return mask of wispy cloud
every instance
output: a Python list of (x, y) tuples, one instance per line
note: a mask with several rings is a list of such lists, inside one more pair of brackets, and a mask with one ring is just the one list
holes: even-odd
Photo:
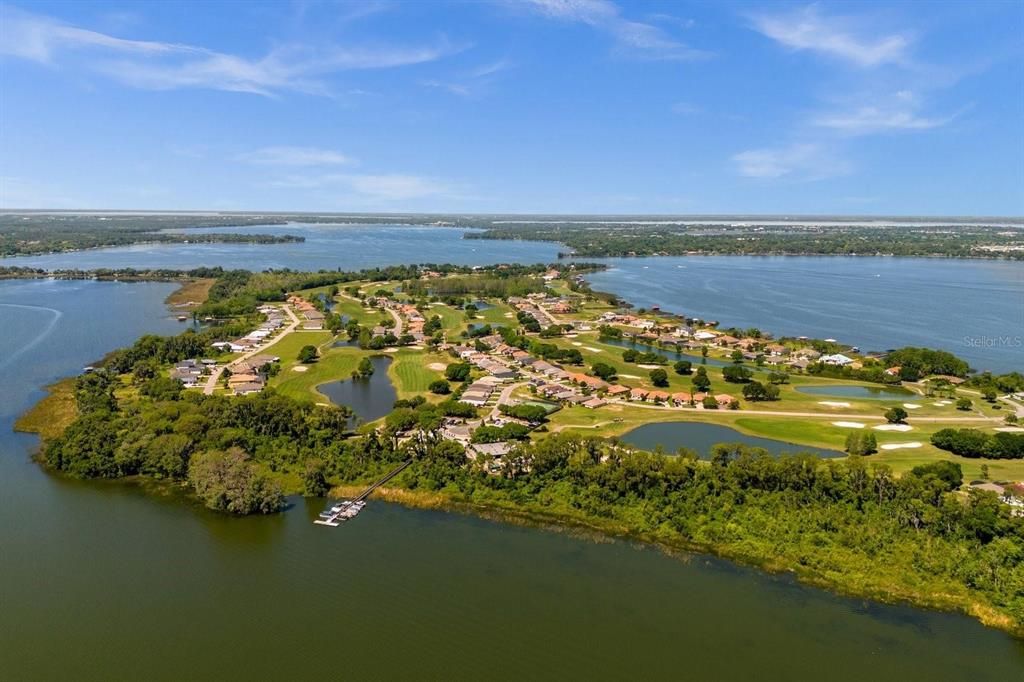
[(824, 17), (814, 4), (795, 11), (783, 14), (758, 14), (750, 16), (752, 27), (760, 33), (793, 50), (807, 50), (835, 57), (862, 67), (876, 67), (884, 64), (899, 63), (906, 61), (907, 51), (912, 42), (912, 36), (907, 33), (891, 33), (887, 35), (878, 35), (876, 31), (859, 27), (857, 21), (848, 17)]
[(842, 111), (832, 111), (819, 114), (812, 119), (813, 125), (833, 130), (846, 135), (864, 135), (887, 132), (928, 130), (944, 126), (955, 119), (958, 113), (940, 117), (929, 117), (920, 115), (908, 92), (899, 93), (889, 102), (875, 102), (858, 106)]
[(619, 48), (633, 55), (650, 59), (687, 61), (707, 58), (711, 53), (693, 48), (673, 38), (658, 26), (625, 18), (617, 5), (609, 0), (525, 0), (524, 6), (548, 18), (585, 24), (612, 36)]
[(502, 59), (494, 62), (487, 63), (459, 74), (451, 79), (424, 79), (418, 82), (421, 86), (445, 91), (461, 97), (472, 97), (479, 94), (495, 81), (496, 75), (512, 67), (512, 62), (506, 59)]
[(334, 188), (349, 191), (367, 200), (386, 202), (393, 201), (397, 202), (432, 197), (446, 197), (455, 196), (455, 190), (452, 185), (436, 179), (423, 176), (397, 173), (383, 174), (351, 174), (330, 173), (318, 175), (292, 176), (268, 182), (266, 186), (278, 189), (317, 189)]
[(740, 174), (746, 177), (771, 180), (783, 178), (802, 181), (813, 181), (846, 174), (851, 170), (849, 163), (837, 157), (832, 150), (818, 143), (795, 143), (790, 145), (781, 147), (752, 149), (735, 154), (732, 158)]
[(343, 71), (391, 68), (435, 61), (461, 49), (443, 40), (432, 46), (408, 47), (361, 47), (288, 45), (280, 46), (257, 58), (219, 52), (198, 46), (164, 42), (124, 39), (62, 23), (48, 17), (29, 13), (4, 5), (1, 10), (4, 29), (0, 34), (0, 54), (59, 67), (66, 53), (74, 53), (76, 63), (132, 87), (156, 90), (199, 88), (251, 93), (268, 96), (287, 90), (326, 95), (330, 90), (321, 78)]
[(309, 147), (279, 146), (269, 146), (239, 155), (237, 159), (244, 162), (261, 165), (288, 166), (313, 166), (354, 164), (355, 160), (336, 151)]

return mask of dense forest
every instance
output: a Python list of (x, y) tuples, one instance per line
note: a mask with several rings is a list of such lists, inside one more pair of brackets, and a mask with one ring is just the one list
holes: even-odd
[(648, 225), (605, 223), (584, 225), (523, 223), (495, 226), (482, 232), (466, 233), (465, 238), (552, 241), (566, 244), (572, 251), (559, 255), (586, 257), (673, 256), (692, 254), (723, 255), (873, 255), (1024, 259), (1024, 226), (1011, 229), (967, 224), (955, 227), (855, 227), (832, 225), (809, 226), (745, 224), (741, 226), (705, 225)]

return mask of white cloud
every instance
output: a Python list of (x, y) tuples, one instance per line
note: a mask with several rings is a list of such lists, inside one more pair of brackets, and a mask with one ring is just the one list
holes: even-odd
[(238, 160), (260, 165), (295, 166), (314, 166), (352, 164), (355, 160), (336, 151), (307, 147), (279, 146), (269, 146), (237, 156)]
[(752, 149), (735, 154), (732, 158), (740, 174), (747, 177), (771, 180), (784, 178), (807, 181), (823, 179), (848, 173), (850, 169), (848, 162), (838, 158), (828, 149), (818, 143), (796, 143), (792, 145), (781, 147)]
[(692, 48), (674, 39), (658, 27), (651, 24), (629, 20), (622, 16), (620, 8), (609, 0), (526, 0), (525, 6), (548, 18), (585, 24), (612, 36), (620, 48), (627, 50), (633, 55), (662, 60), (694, 60), (709, 57), (710, 53)]
[(459, 50), (444, 41), (434, 46), (418, 47), (344, 47), (333, 45), (317, 47), (290, 45), (279, 47), (258, 58), (222, 53), (196, 46), (150, 41), (128, 40), (64, 24), (52, 19), (4, 6), (1, 17), (5, 28), (0, 34), (0, 54), (57, 66), (63, 53), (76, 52), (76, 62), (132, 87), (156, 90), (199, 88), (251, 93), (269, 96), (281, 91), (291, 90), (328, 95), (328, 88), (319, 78), (340, 71), (391, 68), (434, 61)]
[(812, 122), (817, 126), (833, 129), (845, 134), (860, 135), (889, 131), (908, 130), (926, 130), (943, 126), (954, 119), (955, 115), (939, 118), (929, 118), (920, 116), (909, 110), (903, 110), (873, 106), (863, 106), (848, 112), (836, 112), (820, 115)]
[(406, 174), (342, 174), (335, 173), (310, 176), (292, 176), (268, 182), (267, 186), (278, 189), (316, 189), (335, 188), (351, 192), (366, 200), (375, 201), (403, 201), (433, 197), (455, 197), (454, 189), (447, 183), (428, 177)]
[[(899, 33), (884, 35), (856, 35), (854, 23), (850, 18), (822, 16), (815, 5), (810, 5), (797, 11), (781, 15), (754, 15), (750, 17), (755, 30), (793, 50), (807, 50), (824, 54), (851, 62), (861, 67), (874, 67), (891, 63), (901, 63), (905, 61), (907, 51), (912, 41), (910, 35)], [(876, 33), (862, 28), (862, 33)]]

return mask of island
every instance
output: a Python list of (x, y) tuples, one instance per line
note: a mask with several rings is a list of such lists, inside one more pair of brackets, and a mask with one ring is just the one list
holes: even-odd
[[(39, 460), (57, 475), (132, 481), (182, 488), (211, 508), (233, 514), (275, 513), (287, 508), (289, 495), (347, 498), (393, 474), (373, 495), (403, 504), (491, 515), (514, 521), (577, 527), (678, 549), (713, 553), (857, 596), (958, 610), (1016, 634), (1024, 633), (1024, 426), (1024, 375), (977, 373), (949, 352), (915, 347), (875, 353), (831, 339), (780, 337), (672, 311), (635, 308), (615, 296), (592, 290), (585, 277), (601, 265), (566, 264), (471, 267), (431, 264), (378, 268), (355, 272), (223, 271), (100, 273), (107, 278), (137, 277), (178, 281), (184, 287), (171, 301), (187, 329), (175, 337), (145, 336), (53, 387), (17, 424), (44, 437)], [(7, 276), (41, 277), (49, 273), (11, 270)]]

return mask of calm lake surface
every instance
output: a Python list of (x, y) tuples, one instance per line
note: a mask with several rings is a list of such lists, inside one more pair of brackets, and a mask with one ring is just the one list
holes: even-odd
[[(37, 438), (12, 432), (14, 418), (41, 397), (44, 385), (69, 375), (146, 332), (171, 334), (182, 328), (161, 304), (171, 285), (0, 280), (0, 628), (0, 666), (4, 679), (115, 679), (138, 680), (309, 678), (315, 676), (378, 679), (678, 679), (682, 674), (708, 680), (782, 680), (827, 678), (837, 680), (1005, 680), (1018, 678), (1024, 666), (1024, 644), (961, 616), (848, 599), (706, 557), (673, 558), (623, 542), (599, 543), (555, 533), (498, 524), (453, 514), (416, 511), (374, 501), (351, 525), (329, 530), (311, 524), (323, 502), (296, 500), (292, 509), (275, 517), (239, 519), (213, 514), (174, 497), (161, 500), (132, 485), (72, 481), (50, 476), (29, 459)], [(393, 262), (424, 260), (395, 252)]]
[(907, 345), (946, 349), (970, 362), (977, 369), (1005, 372), (1024, 369), (1024, 262), (872, 257), (813, 257), (695, 256), (687, 257), (605, 259), (612, 269), (587, 276), (594, 289), (612, 292), (643, 308), (657, 305), (670, 312), (719, 321), (725, 326), (758, 327), (779, 335), (831, 338), (869, 350), (883, 350)]
[[(696, 256), (657, 258), (585, 259), (609, 263), (611, 270), (587, 276), (596, 289), (613, 292), (641, 307), (657, 305), (668, 311), (719, 321), (726, 326), (759, 327), (775, 334), (839, 339), (867, 350), (882, 350), (907, 345), (938, 347), (958, 354), (978, 369), (1005, 372), (1024, 368), (1024, 262), (872, 257), (812, 257)], [(304, 243), (272, 245), (208, 244), (180, 245), (142, 245), (0, 260), (3, 264), (51, 269), (149, 267), (186, 269), (201, 266), (253, 269), (290, 268), (301, 270), (336, 269), (354, 270), (377, 266), (426, 262), (477, 265), (501, 262), (554, 263), (561, 245), (546, 242), (463, 240), (466, 229), (385, 225), (291, 225), (207, 229), (211, 232), (245, 232), (302, 235)]]
[(843, 452), (794, 444), (777, 440), (752, 436), (722, 425), (692, 422), (662, 422), (645, 424), (624, 434), (620, 439), (625, 443), (644, 450), (653, 450), (657, 446), (662, 446), (667, 453), (674, 453), (680, 446), (694, 449), (702, 459), (709, 459), (712, 446), (719, 443), (742, 443), (749, 446), (764, 448), (770, 453), (777, 456), (786, 453), (810, 452), (825, 458), (845, 456)]
[(796, 391), (808, 394), (837, 397), (880, 400), (893, 400), (914, 401), (922, 399), (920, 395), (911, 391), (895, 387), (877, 387), (841, 385), (829, 386), (797, 386)]
[(336, 404), (350, 406), (358, 419), (365, 423), (370, 422), (385, 416), (390, 413), (397, 398), (397, 393), (386, 371), (393, 359), (383, 355), (370, 357), (375, 372), (367, 379), (349, 379), (325, 383), (317, 386), (317, 390)]

